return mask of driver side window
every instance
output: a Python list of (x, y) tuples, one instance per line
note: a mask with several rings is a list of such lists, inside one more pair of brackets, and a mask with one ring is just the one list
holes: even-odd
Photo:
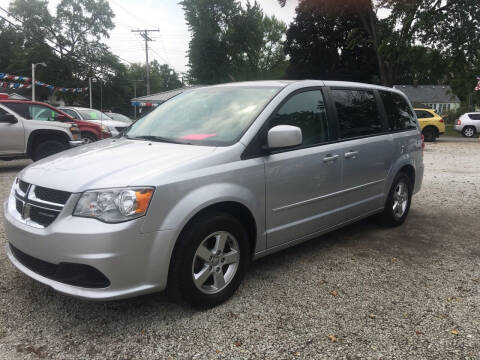
[(30, 105), (29, 108), (29, 115), (30, 115), (29, 119), (33, 120), (48, 121), (56, 121), (58, 116), (58, 113), (51, 109), (50, 108), (38, 105)]
[(269, 128), (279, 125), (289, 125), (299, 127), (302, 131), (302, 138), (303, 136), (302, 146), (309, 146), (323, 143), (329, 141), (329, 137), (328, 124), (325, 105), (321, 90), (312, 90), (299, 93), (294, 95), (284, 103), (271, 120)]

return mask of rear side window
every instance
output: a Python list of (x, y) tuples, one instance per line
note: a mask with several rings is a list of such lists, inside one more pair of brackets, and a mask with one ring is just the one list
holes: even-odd
[(433, 115), (427, 111), (421, 110), (415, 110), (415, 111), (417, 118), (432, 118), (435, 116)]
[(480, 120), (480, 114), (470, 114), (468, 115), (470, 119), (475, 120)]
[(380, 91), (380, 93), (385, 109), (387, 115), (388, 123), (388, 127), (390, 131), (400, 130), (415, 129), (417, 128), (417, 126), (414, 113), (406, 100), (400, 95), (395, 93), (384, 91)]
[(374, 93), (374, 91), (362, 90), (337, 89), (331, 91), (332, 98), (336, 109), (340, 132), (340, 138), (351, 138), (379, 133), (383, 131), (382, 123)]
[(279, 125), (289, 125), (299, 127), (302, 131), (303, 140), (302, 145), (313, 145), (322, 143), (329, 140), (328, 124), (323, 96), (320, 90), (301, 92), (293, 96), (284, 103), (271, 120), (269, 128)]
[(30, 119), (28, 104), (20, 103), (3, 103), (3, 105), (4, 105), (25, 119)]

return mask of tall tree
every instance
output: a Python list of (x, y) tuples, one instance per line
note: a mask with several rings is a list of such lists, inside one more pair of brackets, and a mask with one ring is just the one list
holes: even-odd
[(287, 40), (285, 46), (285, 51), (290, 57), (290, 64), (287, 70), (288, 78), (309, 78), (347, 80), (371, 82), (375, 80), (377, 65), (372, 44), (365, 40), (368, 36), (362, 27), (359, 13), (352, 8), (351, 1), (324, 0), (324, 1), (302, 1), (297, 8), (297, 15), (287, 31)]
[(285, 24), (273, 17), (265, 16), (258, 3), (248, 3), (243, 8), (238, 0), (185, 0), (180, 3), (184, 9), (187, 22), (192, 35), (189, 50), (190, 81), (194, 83), (201, 83), (206, 84), (233, 81), (281, 77), (285, 67), (285, 56), (283, 52), (283, 39), (286, 29)]

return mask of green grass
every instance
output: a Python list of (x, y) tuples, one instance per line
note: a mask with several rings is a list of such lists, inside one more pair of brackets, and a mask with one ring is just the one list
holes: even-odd
[(461, 137), (462, 135), (454, 129), (454, 125), (452, 124), (448, 124), (444, 125), (446, 126), (445, 134), (442, 136), (450, 136)]

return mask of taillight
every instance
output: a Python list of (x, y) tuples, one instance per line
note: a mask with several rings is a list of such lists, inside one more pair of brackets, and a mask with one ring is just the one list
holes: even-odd
[(424, 136), (422, 133), (421, 137), (422, 143), (422, 151), (423, 151), (425, 147)]
[(456, 124), (459, 125), (461, 125), (461, 120), (459, 119), (458, 118)]
[(444, 123), (444, 119), (442, 117), (439, 121), (440, 123)]

